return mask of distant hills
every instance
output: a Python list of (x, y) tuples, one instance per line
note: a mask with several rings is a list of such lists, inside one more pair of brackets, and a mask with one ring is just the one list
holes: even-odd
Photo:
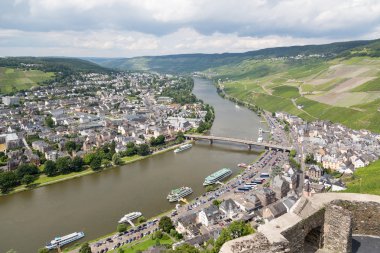
[(35, 69), (40, 70), (46, 72), (62, 72), (66, 73), (81, 72), (110, 72), (110, 69), (89, 61), (77, 58), (61, 57), (0, 57), (0, 67), (6, 67), (13, 68), (24, 67), (30, 64)]
[[(122, 70), (149, 71), (153, 71), (165, 73), (189, 73), (199, 71), (203, 71), (210, 68), (214, 68), (225, 65), (237, 64), (248, 59), (259, 59), (275, 57), (294, 57), (298, 55), (312, 55), (316, 54), (323, 55), (330, 58), (340, 55), (347, 57), (353, 49), (357, 49), (355, 54), (371, 54), (379, 52), (375, 49), (380, 47), (380, 40), (367, 40), (365, 41), (359, 41), (339, 42), (321, 45), (314, 45), (282, 47), (264, 49), (242, 53), (205, 54), (188, 54), (157, 56), (151, 56), (128, 58), (84, 58), (105, 67)], [(375, 48), (374, 52), (370, 51), (363, 51), (363, 48)]]

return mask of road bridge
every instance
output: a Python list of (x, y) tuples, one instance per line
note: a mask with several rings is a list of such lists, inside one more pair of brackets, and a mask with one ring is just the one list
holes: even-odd
[(259, 142), (251, 140), (242, 139), (227, 137), (214, 136), (202, 135), (196, 135), (187, 134), (183, 135), (188, 139), (193, 140), (208, 140), (212, 145), (213, 141), (216, 141), (229, 142), (247, 145), (250, 150), (253, 146), (262, 147), (263, 147), (267, 149), (271, 149), (285, 151), (289, 151), (293, 148), (292, 147), (284, 146), (276, 144), (273, 144), (265, 142)]

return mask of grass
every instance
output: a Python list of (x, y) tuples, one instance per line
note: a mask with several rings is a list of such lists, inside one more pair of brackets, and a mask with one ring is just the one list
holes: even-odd
[(9, 68), (0, 68), (0, 92), (5, 94), (20, 90), (25, 90), (30, 88), (34, 86), (37, 86), (44, 81), (48, 80), (54, 76), (54, 73), (47, 73), (37, 70), (24, 70)]
[[(346, 65), (349, 66), (367, 67), (368, 71), (359, 75), (377, 75), (378, 67), (380, 67), (379, 58), (357, 57), (353, 59), (318, 60), (302, 61), (302, 63), (293, 63), (281, 60), (271, 62), (268, 60), (248, 60), (236, 65), (219, 67), (209, 71), (219, 74), (215, 78), (224, 80), (222, 84), (227, 95), (241, 101), (256, 105), (268, 111), (283, 111), (300, 117), (308, 121), (318, 119), (329, 120), (335, 123), (340, 123), (354, 129), (367, 129), (374, 132), (380, 133), (380, 99), (379, 94), (376, 94), (372, 91), (380, 91), (380, 77), (372, 81), (365, 83), (357, 88), (362, 92), (359, 99), (356, 92), (345, 93), (345, 98), (355, 100), (355, 105), (346, 101), (336, 100), (334, 105), (326, 104), (313, 100), (312, 96), (307, 98), (299, 94), (298, 87), (300, 84), (303, 92), (316, 92), (322, 95), (348, 79), (346, 75), (348, 71), (343, 71)], [(333, 69), (342, 71), (342, 75), (337, 75), (331, 80), (318, 85), (309, 84), (314, 80), (336, 73), (331, 70), (331, 66), (335, 66)], [(251, 73), (260, 66), (266, 66), (269, 71), (264, 76), (264, 72), (256, 73)], [(303, 107), (300, 110), (295, 105)], [(295, 104), (291, 101), (295, 99)]]
[(287, 98), (296, 98), (300, 96), (298, 89), (298, 88), (292, 86), (282, 85), (284, 86), (279, 86), (273, 89), (273, 95), (282, 97)]
[(351, 178), (346, 179), (347, 186), (347, 190), (344, 192), (358, 193), (362, 193), (380, 195), (380, 189), (379, 185), (380, 179), (380, 160), (379, 160), (363, 168), (356, 170)]
[(376, 91), (380, 91), (380, 77), (379, 77), (375, 79), (365, 83), (351, 90), (351, 91), (356, 92), (365, 92)]
[[(148, 249), (155, 245), (156, 245), (156, 240), (152, 240), (149, 235), (149, 237), (148, 238), (144, 238), (134, 243), (125, 245), (122, 247), (121, 247), (124, 251), (126, 253), (134, 253), (138, 251), (143, 251)], [(170, 245), (174, 243), (174, 242), (171, 238), (167, 237), (167, 239), (165, 238), (161, 239), (160, 242), (161, 245)], [(110, 253), (115, 253), (118, 251), (116, 250), (111, 250)]]

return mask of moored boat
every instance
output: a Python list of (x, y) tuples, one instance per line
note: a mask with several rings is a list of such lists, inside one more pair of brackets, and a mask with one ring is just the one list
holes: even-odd
[(65, 245), (80, 239), (84, 237), (84, 232), (75, 232), (64, 236), (58, 237), (57, 237), (50, 242), (46, 244), (45, 248), (46, 248), (49, 250), (57, 248)]
[(118, 223), (125, 223), (133, 220), (141, 216), (143, 214), (140, 212), (132, 212), (130, 213), (125, 215), (120, 219)]
[(174, 202), (179, 200), (184, 197), (189, 195), (193, 192), (192, 188), (182, 186), (184, 187), (176, 188), (178, 189), (174, 189), (168, 194), (167, 198), (169, 201), (170, 202)]
[(174, 153), (178, 153), (185, 150), (190, 149), (192, 146), (192, 144), (184, 144), (186, 145), (182, 145), (178, 148), (174, 150)]
[(231, 175), (232, 174), (232, 170), (228, 168), (224, 168), (212, 174), (205, 178), (205, 180), (203, 184), (205, 186), (214, 184), (223, 179)]

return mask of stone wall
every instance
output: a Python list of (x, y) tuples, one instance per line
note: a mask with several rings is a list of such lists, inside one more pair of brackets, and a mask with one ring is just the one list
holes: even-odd
[(323, 249), (333, 252), (352, 252), (352, 220), (350, 211), (347, 210), (340, 206), (332, 205), (326, 208), (324, 223), (324, 229), (323, 234), (324, 242)]
[(322, 248), (324, 252), (351, 252), (351, 246), (352, 234), (359, 234), (380, 236), (380, 196), (361, 194), (339, 193), (325, 193), (323, 194), (317, 194), (309, 198), (302, 197), (294, 206), (290, 212), (259, 227), (258, 233), (244, 237), (225, 243), (221, 249), (220, 253), (300, 253), (305, 252), (314, 247), (313, 252), (318, 248)]

